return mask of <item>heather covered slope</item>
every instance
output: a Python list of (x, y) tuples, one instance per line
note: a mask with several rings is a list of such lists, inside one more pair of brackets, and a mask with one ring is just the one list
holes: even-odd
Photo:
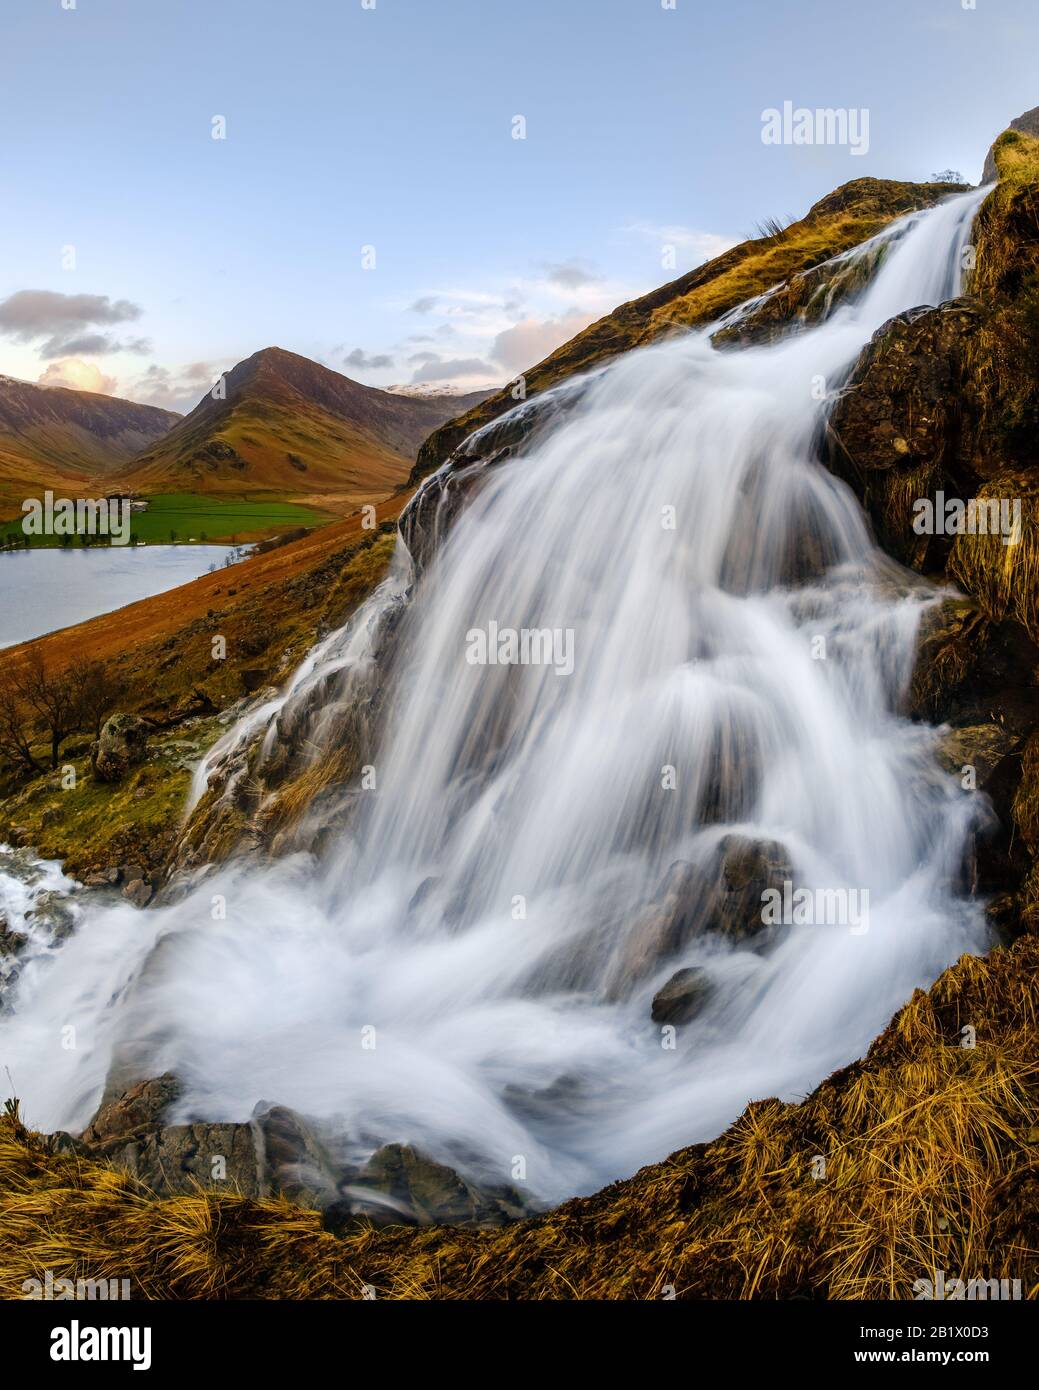
[(458, 398), (424, 398), (385, 392), (362, 384), (296, 354), (272, 347), (253, 354), (226, 374), (223, 399), (209, 393), (164, 439), (145, 449), (120, 473), (120, 482), (150, 492), (186, 490), (219, 493), (263, 490), (293, 495), (335, 493), (354, 504), (379, 501), (405, 482), (422, 439), (459, 408)]

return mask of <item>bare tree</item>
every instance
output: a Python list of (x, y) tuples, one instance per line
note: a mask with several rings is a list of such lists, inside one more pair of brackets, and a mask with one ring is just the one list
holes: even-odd
[(31, 776), (44, 770), (32, 752), (33, 720), (32, 715), (25, 703), (13, 676), (9, 673), (0, 678), (0, 755), (17, 768)]
[(32, 712), (38, 725), (49, 739), (51, 767), (56, 769), (59, 763), (61, 742), (79, 726), (76, 684), (70, 672), (63, 672), (53, 675), (48, 671), (42, 652), (36, 647), (30, 653), (22, 670), (14, 676), (13, 681), (16, 691)]

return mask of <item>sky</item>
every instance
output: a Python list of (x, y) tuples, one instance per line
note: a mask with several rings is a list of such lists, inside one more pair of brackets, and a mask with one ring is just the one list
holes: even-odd
[[(0, 118), (5, 135), (0, 166), (0, 374), (92, 389), (185, 412), (232, 364), (268, 345), (296, 351), (363, 382), (474, 388), (511, 379), (615, 305), (662, 284), (752, 234), (763, 219), (797, 217), (836, 186), (863, 175), (921, 181), (949, 167), (977, 182), (987, 146), (1016, 114), (1039, 104), (1038, 0), (273, 0), (0, 0)], [(856, 143), (766, 143), (764, 114), (785, 104), (868, 114), (868, 139)]]

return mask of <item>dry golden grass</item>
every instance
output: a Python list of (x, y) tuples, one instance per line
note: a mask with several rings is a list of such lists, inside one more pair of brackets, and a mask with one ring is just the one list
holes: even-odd
[[(202, 1194), (158, 1201), (108, 1166), (67, 1155), (52, 1155), (7, 1117), (0, 1126), (0, 1292), (17, 1298), (23, 1280), (51, 1269), (57, 1277), (131, 1277), (137, 1294), (150, 1298), (348, 1298), (364, 1296), (365, 1285), (392, 1299), (649, 1299), (661, 1297), (862, 1299), (911, 1298), (914, 1282), (941, 1268), (951, 1277), (1021, 1279), (1024, 1298), (1039, 1294), (1039, 940), (1028, 936), (985, 959), (965, 956), (926, 993), (918, 991), (860, 1062), (834, 1075), (800, 1105), (758, 1101), (718, 1141), (684, 1150), (599, 1193), (498, 1232), (475, 1232), (449, 1228), (368, 1230), (342, 1240), (321, 1231), (317, 1215), (282, 1201)], [(964, 1047), (961, 1028), (976, 1029), (976, 1046)], [(812, 1175), (822, 1157), (826, 1176)]]
[(1039, 476), (1030, 471), (1007, 470), (979, 489), (978, 500), (991, 499), (1020, 504), (1020, 534), (1014, 543), (1007, 544), (1001, 534), (961, 534), (956, 538), (949, 564), (950, 573), (993, 619), (1000, 621), (1009, 616), (1020, 622), (1034, 640), (1039, 640), (1039, 526), (1036, 515), (1039, 498)]

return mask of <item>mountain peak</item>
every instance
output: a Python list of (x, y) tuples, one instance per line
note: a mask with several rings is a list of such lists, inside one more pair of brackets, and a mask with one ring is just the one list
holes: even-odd
[(180, 488), (240, 492), (246, 487), (292, 493), (323, 493), (355, 501), (380, 500), (405, 482), (421, 442), (439, 425), (483, 396), (435, 398), (403, 396), (363, 384), (308, 358), (272, 344), (252, 354), (223, 375), (223, 392), (210, 391), (169, 435), (144, 452), (120, 475), (142, 489)]

